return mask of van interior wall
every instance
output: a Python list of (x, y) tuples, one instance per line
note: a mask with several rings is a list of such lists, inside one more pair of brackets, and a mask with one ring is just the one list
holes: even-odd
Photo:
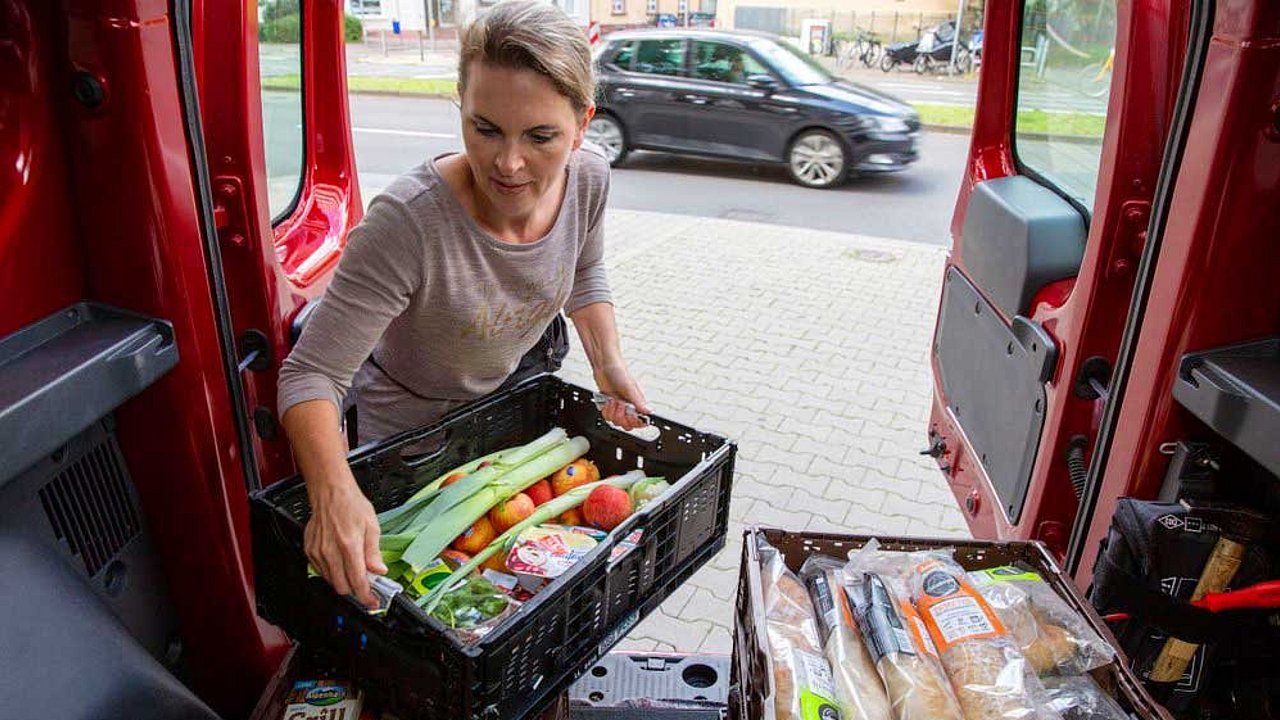
[(166, 2), (0, 0), (0, 283), (6, 298), (0, 305), (0, 339), (84, 299), (171, 322), (179, 353), (178, 366), (113, 412), (116, 438), (135, 489), (178, 622), (178, 643), (185, 680), (224, 717), (245, 717), (287, 647), (283, 634), (259, 620), (254, 609), (247, 498), (216, 319), (174, 43), (174, 21)]

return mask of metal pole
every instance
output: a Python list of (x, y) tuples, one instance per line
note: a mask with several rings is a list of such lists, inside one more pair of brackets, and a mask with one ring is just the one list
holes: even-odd
[(965, 5), (965, 0), (959, 0), (954, 35), (953, 45), (949, 62), (949, 68), (954, 73), (956, 62), (956, 57), (961, 39), (961, 26)]
[(917, 41), (920, 41), (922, 39), (924, 26), (924, 14), (922, 11), (919, 15), (919, 22), (917, 28)]
[(387, 31), (384, 27), (380, 32), (380, 38), (382, 53), (385, 58), (388, 53), (387, 47), (386, 36)]
[(876, 11), (871, 12), (870, 22), (868, 30), (868, 34), (874, 34), (876, 17)]
[(432, 0), (424, 0), (426, 23), (432, 53), (436, 53), (436, 45), (435, 26), (433, 14)]
[(857, 30), (857, 14), (856, 10), (852, 12), (852, 29), (851, 27), (852, 32), (856, 34)]
[(895, 11), (894, 16), (893, 29), (892, 27), (891, 37), (888, 44), (892, 44), (897, 41), (897, 37), (899, 22), (899, 12)]

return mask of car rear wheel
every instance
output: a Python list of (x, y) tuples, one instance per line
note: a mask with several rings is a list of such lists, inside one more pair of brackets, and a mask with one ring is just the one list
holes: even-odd
[(848, 175), (848, 164), (846, 150), (838, 138), (829, 132), (821, 130), (810, 130), (802, 133), (794, 139), (788, 151), (788, 170), (793, 180), (802, 185), (812, 188), (829, 188), (843, 183)]
[(610, 165), (615, 166), (622, 162), (627, 153), (624, 131), (621, 124), (612, 116), (604, 114), (598, 114), (593, 117), (588, 126), (585, 137), (602, 148)]

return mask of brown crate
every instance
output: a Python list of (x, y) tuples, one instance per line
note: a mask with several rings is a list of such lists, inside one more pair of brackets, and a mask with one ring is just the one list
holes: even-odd
[[(741, 720), (776, 720), (773, 705), (773, 675), (765, 641), (765, 617), (760, 595), (762, 581), (755, 534), (759, 533), (785, 556), (787, 566), (796, 573), (811, 554), (822, 554), (844, 559), (849, 551), (863, 546), (873, 536), (799, 532), (753, 527), (745, 531), (735, 610), (732, 689), (730, 707), (731, 717)], [(1109, 643), (1117, 649), (1117, 661), (1094, 672), (1094, 679), (1115, 698), (1125, 710), (1144, 720), (1170, 720), (1171, 716), (1150, 697), (1132, 672), (1116, 641), (1105, 624), (1041, 543), (1022, 541), (986, 541), (955, 539), (882, 537), (876, 537), (884, 550), (901, 552), (953, 547), (957, 562), (967, 570), (981, 569), (1020, 561), (1031, 566)]]

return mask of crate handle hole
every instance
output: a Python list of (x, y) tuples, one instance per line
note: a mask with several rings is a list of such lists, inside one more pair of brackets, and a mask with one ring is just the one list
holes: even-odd
[(608, 672), (607, 668), (603, 666), (598, 665), (592, 668), (591, 673), (593, 676), (598, 678), (606, 676)]
[(591, 702), (596, 703), (601, 702), (604, 698), (604, 694), (599, 691), (594, 691), (589, 694), (588, 698)]
[(689, 666), (684, 669), (682, 673), (682, 678), (686, 684), (692, 687), (701, 689), (714, 686), (718, 679), (718, 674), (715, 669), (705, 664), (698, 663)]

